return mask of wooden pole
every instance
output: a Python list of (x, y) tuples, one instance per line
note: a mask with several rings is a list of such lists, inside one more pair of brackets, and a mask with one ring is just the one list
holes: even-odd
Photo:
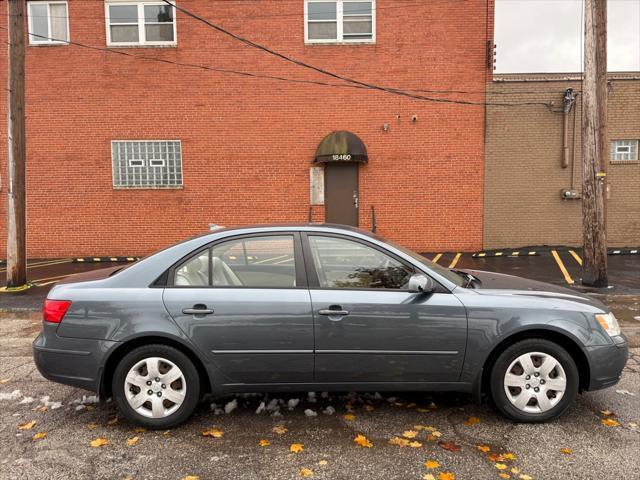
[(607, 123), (606, 117), (607, 99), (606, 16), (607, 0), (585, 0), (585, 28), (582, 127), (583, 176), (582, 200), (583, 226), (583, 284), (600, 288), (608, 286), (605, 210), (606, 166), (608, 156)]
[(7, 217), (8, 226), (7, 231), (7, 288), (16, 288), (25, 286), (27, 282), (26, 269), (26, 205), (25, 116), (25, 35), (24, 26), (25, 0), (8, 0), (8, 37), (9, 47), (8, 63), (8, 155), (7, 196), (8, 200)]

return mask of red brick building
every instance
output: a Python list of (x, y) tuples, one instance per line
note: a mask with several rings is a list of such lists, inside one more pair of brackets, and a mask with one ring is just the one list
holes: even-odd
[[(158, 1), (69, 0), (28, 2), (29, 43), (27, 50), (28, 255), (33, 258), (76, 255), (141, 255), (208, 229), (210, 224), (232, 225), (297, 221), (334, 221), (350, 218), (362, 228), (371, 228), (374, 208), (378, 232), (417, 250), (457, 249), (472, 250), (482, 247), (484, 106), (418, 100), (373, 90), (346, 86), (346, 82), (319, 74), (250, 47), (178, 11), (173, 15)], [(179, 0), (176, 4), (236, 33), (296, 59), (354, 79), (418, 93), (429, 97), (484, 102), (486, 83), (492, 71), (487, 60), (487, 42), (492, 38), (493, 0), (354, 0)], [(0, 102), (0, 186), (6, 194), (6, 102)], [(341, 150), (340, 139), (327, 139), (329, 157), (315, 158), (320, 143), (332, 132), (349, 132), (353, 151)], [(6, 255), (6, 200), (0, 204), (0, 259)], [(189, 67), (184, 63), (289, 79), (285, 81)], [(7, 65), (6, 48), (0, 48), (0, 65)], [(6, 68), (0, 68), (0, 84), (6, 85)], [(0, 42), (5, 43), (8, 32), (0, 29)], [(75, 42), (105, 50), (86, 49)]]

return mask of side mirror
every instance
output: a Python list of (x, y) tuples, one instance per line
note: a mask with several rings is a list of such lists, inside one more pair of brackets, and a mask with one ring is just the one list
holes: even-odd
[(420, 292), (423, 293), (432, 293), (435, 289), (435, 284), (433, 280), (429, 277), (425, 275), (421, 274), (415, 274), (410, 277), (408, 284), (408, 291), (416, 293)]

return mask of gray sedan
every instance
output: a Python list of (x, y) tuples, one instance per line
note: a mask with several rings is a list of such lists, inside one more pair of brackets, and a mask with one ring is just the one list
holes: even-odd
[(479, 399), (487, 396), (503, 414), (519, 422), (538, 422), (554, 419), (567, 409), (579, 392), (608, 387), (618, 382), (629, 352), (614, 315), (598, 301), (568, 289), (517, 277), (479, 271), (446, 269), (405, 248), (362, 230), (328, 225), (278, 225), (219, 230), (175, 245), (125, 268), (112, 268), (76, 275), (56, 284), (45, 300), (43, 330), (33, 343), (35, 360), (40, 372), (50, 380), (96, 391), (103, 397), (114, 397), (124, 417), (150, 428), (168, 428), (188, 419), (204, 393), (319, 390), (364, 391), (400, 390), (469, 392)]

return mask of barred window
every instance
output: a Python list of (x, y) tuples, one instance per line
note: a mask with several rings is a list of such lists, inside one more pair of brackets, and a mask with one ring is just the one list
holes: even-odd
[(638, 161), (638, 140), (616, 140), (611, 142), (611, 161)]
[(180, 141), (154, 140), (150, 141), (112, 141), (112, 152), (113, 184), (114, 188), (178, 188), (183, 185), (182, 174), (182, 154)]

